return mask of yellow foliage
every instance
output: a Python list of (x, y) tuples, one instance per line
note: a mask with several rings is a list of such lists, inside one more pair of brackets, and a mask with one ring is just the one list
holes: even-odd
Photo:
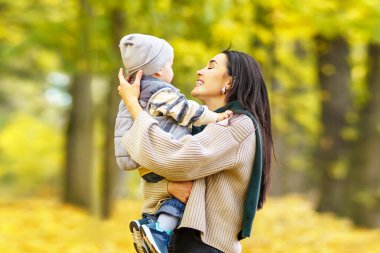
[(52, 178), (57, 174), (59, 167), (62, 163), (62, 153), (63, 137), (58, 130), (32, 116), (22, 113), (12, 115), (11, 119), (7, 124), (0, 132), (0, 179), (11, 178), (13, 183), (17, 182), (22, 187), (27, 187), (32, 186), (44, 181)]
[[(72, 206), (60, 204), (56, 201), (44, 199), (27, 199), (29, 200), (6, 201), (0, 201), (0, 253), (42, 253), (46, 252), (63, 253), (103, 253), (134, 252), (131, 237), (128, 229), (129, 221), (140, 216), (139, 210), (142, 203), (138, 201), (125, 200), (118, 202), (114, 216), (109, 221), (101, 221)], [(327, 253), (331, 252), (348, 253), (373, 253), (380, 252), (380, 231), (360, 229), (353, 226), (349, 221), (336, 218), (328, 214), (319, 214), (312, 210), (311, 204), (298, 196), (288, 196), (283, 198), (270, 199), (263, 210), (259, 211), (255, 220), (252, 237), (243, 241), (243, 253), (279, 253), (289, 252), (296, 253), (303, 252), (307, 253), (320, 252)]]
[(310, 203), (297, 196), (288, 196), (284, 198), (270, 199), (262, 211), (259, 211), (255, 219), (252, 238), (243, 242), (243, 252), (264, 252), (279, 253), (288, 252), (297, 253), (301, 252), (308, 253), (330, 253), (355, 253), (359, 252), (372, 253), (380, 253), (380, 230), (372, 230), (360, 229), (352, 225), (349, 220), (339, 219), (331, 214), (321, 214), (314, 211)]

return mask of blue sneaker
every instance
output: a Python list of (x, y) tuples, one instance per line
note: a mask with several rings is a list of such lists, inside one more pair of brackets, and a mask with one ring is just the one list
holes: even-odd
[(141, 235), (140, 229), (142, 225), (146, 225), (154, 222), (152, 219), (148, 218), (143, 218), (139, 220), (135, 220), (131, 221), (129, 225), (130, 231), (132, 234), (134, 247), (136, 251), (136, 252), (141, 253), (151, 253), (151, 252), (145, 243)]
[(156, 253), (168, 253), (168, 248), (170, 241), (173, 232), (168, 232), (164, 231), (159, 227), (159, 223), (158, 222), (154, 222), (146, 225), (142, 225), (140, 230), (143, 238), (143, 239), (151, 252)]

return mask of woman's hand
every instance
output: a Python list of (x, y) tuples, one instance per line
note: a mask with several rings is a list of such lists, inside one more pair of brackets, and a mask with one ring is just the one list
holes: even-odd
[[(133, 102), (138, 101), (140, 93), (140, 82), (142, 75), (142, 71), (140, 70), (137, 72), (136, 77), (134, 83), (130, 84), (124, 76), (122, 67), (121, 69), (120, 67), (118, 76), (120, 84), (118, 88), (119, 93), (127, 107), (129, 103), (135, 103)], [(130, 78), (127, 79), (130, 80)]]
[[(119, 93), (123, 100), (125, 105), (130, 113), (133, 119), (133, 121), (142, 110), (142, 109), (138, 101), (140, 94), (140, 83), (142, 75), (142, 70), (139, 70), (136, 75), (136, 77), (133, 83), (131, 85), (123, 75), (123, 70), (124, 69), (120, 68), (118, 76), (120, 84), (118, 88)], [(130, 80), (130, 78), (127, 79)]]
[(168, 184), (168, 193), (172, 195), (183, 203), (186, 204), (190, 195), (192, 189), (193, 181), (187, 181), (181, 182), (169, 181)]

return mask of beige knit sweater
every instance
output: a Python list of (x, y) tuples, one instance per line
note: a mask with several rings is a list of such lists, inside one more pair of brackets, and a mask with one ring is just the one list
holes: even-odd
[(241, 245), (237, 238), (242, 225), (243, 205), (251, 174), (255, 151), (255, 135), (253, 123), (250, 118), (244, 115), (236, 115), (228, 120), (210, 124), (200, 133), (194, 136), (186, 135), (178, 140), (172, 139), (170, 135), (159, 128), (156, 121), (146, 112), (141, 112), (128, 132), (122, 140), (132, 158), (140, 164), (145, 167), (169, 180), (176, 181), (195, 180), (193, 186), (180, 227), (188, 227), (201, 231), (201, 238), (203, 242), (227, 253), (237, 253), (242, 251)]

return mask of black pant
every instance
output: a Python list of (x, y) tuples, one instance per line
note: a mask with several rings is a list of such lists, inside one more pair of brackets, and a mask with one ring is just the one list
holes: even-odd
[(181, 228), (176, 230), (175, 231), (171, 241), (169, 248), (169, 253), (223, 253), (223, 252), (202, 242), (200, 236), (200, 231), (189, 228)]

